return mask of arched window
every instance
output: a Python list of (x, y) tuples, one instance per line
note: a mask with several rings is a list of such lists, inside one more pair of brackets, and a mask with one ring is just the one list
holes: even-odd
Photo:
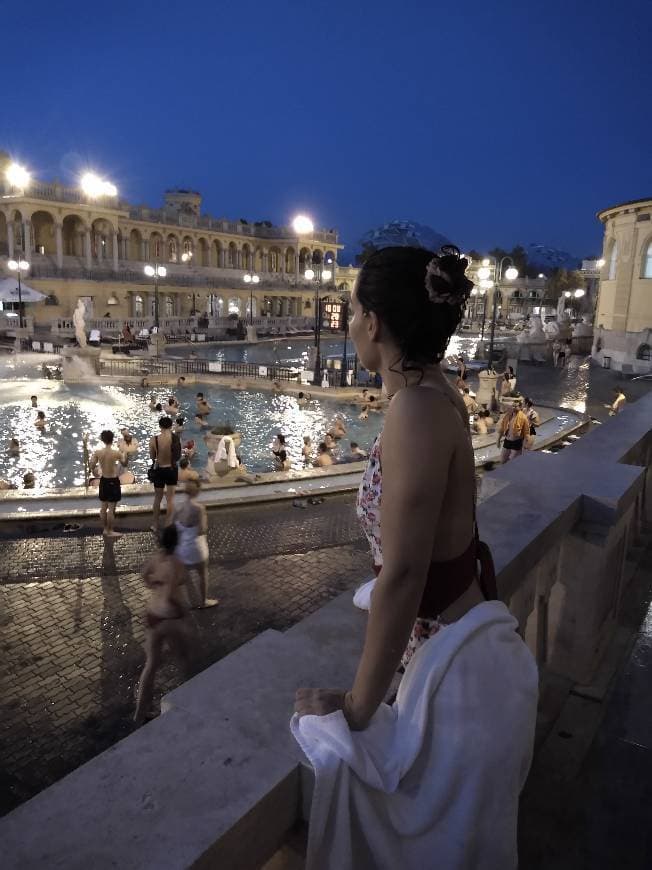
[(143, 317), (143, 313), (144, 309), (143, 304), (143, 297), (140, 295), (136, 295), (134, 298), (134, 317), (138, 318)]
[(609, 261), (608, 280), (614, 280), (616, 276), (617, 261), (618, 253), (618, 245), (616, 241), (614, 241), (612, 247)]
[(165, 300), (165, 317), (174, 317), (174, 301), (171, 296), (167, 296)]
[(183, 253), (190, 254), (192, 254), (192, 243), (190, 239), (185, 239), (183, 245)]
[(177, 262), (177, 247), (176, 242), (173, 238), (168, 241), (168, 262)]
[[(246, 315), (256, 317), (257, 315), (257, 300), (255, 297), (251, 297), (246, 303)], [(253, 307), (253, 314), (252, 316), (250, 308)], [(251, 305), (252, 302), (252, 306)]]
[(240, 315), (240, 301), (238, 298), (234, 297), (229, 299), (228, 304), (228, 314), (236, 314)]
[(211, 295), (210, 300), (210, 309), (213, 317), (224, 317), (224, 301), (223, 297), (219, 296)]
[(643, 278), (652, 278), (652, 240), (650, 240), (644, 253), (643, 258)]
[(651, 346), (647, 344), (643, 344), (638, 347), (636, 355), (636, 360), (646, 361), (650, 362), (651, 356)]
[(151, 254), (155, 259), (159, 259), (161, 256), (161, 240), (157, 238), (152, 241), (152, 249)]

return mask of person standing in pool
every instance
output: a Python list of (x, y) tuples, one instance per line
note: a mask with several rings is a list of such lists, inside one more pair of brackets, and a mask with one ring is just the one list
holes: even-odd
[(90, 468), (92, 472), (98, 464), (101, 471), (99, 486), (99, 498), (101, 503), (100, 514), (102, 521), (104, 536), (113, 538), (121, 535), (114, 530), (115, 513), (116, 505), (121, 499), (121, 488), (119, 476), (119, 466), (127, 463), (127, 455), (113, 447), (114, 433), (109, 430), (103, 430), (100, 437), (105, 446), (92, 454), (90, 461)]

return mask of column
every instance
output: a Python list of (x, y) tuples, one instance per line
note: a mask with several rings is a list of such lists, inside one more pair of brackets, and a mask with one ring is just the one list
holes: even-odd
[(243, 253), (241, 248), (236, 249), (236, 265), (238, 269), (242, 269), (243, 268), (242, 261), (242, 255)]
[(269, 253), (267, 249), (263, 249), (262, 254), (262, 270), (265, 274), (269, 272)]
[(285, 249), (281, 249), (279, 256), (279, 269), (280, 273), (283, 277), (285, 276), (286, 254)]
[(219, 251), (219, 268), (226, 268), (226, 250), (224, 246), (222, 246)]
[(91, 238), (91, 232), (89, 228), (86, 228), (84, 235), (84, 253), (86, 268), (90, 270), (92, 267)]
[(23, 227), (24, 243), (23, 248), (25, 257), (28, 259), (31, 257), (32, 250), (31, 229), (31, 225), (30, 221), (23, 221)]
[(56, 258), (56, 263), (58, 268), (61, 269), (63, 265), (63, 251), (62, 228), (62, 224), (56, 222), (55, 227)]
[(112, 248), (113, 258), (113, 268), (117, 273), (119, 266), (118, 236), (118, 234), (114, 229), (113, 234), (113, 244)]
[(297, 246), (295, 253), (295, 280), (298, 284), (299, 278), (299, 249)]
[(14, 248), (15, 244), (14, 235), (14, 226), (13, 221), (7, 221), (7, 232), (8, 254), (9, 259), (14, 257)]

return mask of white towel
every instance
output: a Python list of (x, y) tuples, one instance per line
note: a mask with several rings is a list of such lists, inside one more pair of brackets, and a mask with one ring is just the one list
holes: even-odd
[(457, 622), (443, 628), (417, 650), (404, 675), (394, 706), (381, 705), (366, 731), (351, 732), (341, 711), (325, 716), (292, 717), (291, 730), (316, 771), (310, 821), (307, 868), (317, 870), (419, 870), (436, 866), (446, 870), (509, 870), (518, 866), (516, 834), (518, 799), (531, 763), (538, 693), (538, 675), (534, 659), (516, 631), (517, 623), (502, 602), (487, 602), (476, 606)]
[(353, 601), (354, 605), (360, 609), (368, 611), (370, 610), (371, 602), (371, 597), (377, 581), (377, 577), (374, 577), (367, 581), (357, 588), (354, 594)]
[(233, 469), (238, 467), (238, 462), (235, 448), (232, 437), (225, 436), (220, 439), (214, 458), (214, 463), (222, 461), (227, 461), (228, 467)]

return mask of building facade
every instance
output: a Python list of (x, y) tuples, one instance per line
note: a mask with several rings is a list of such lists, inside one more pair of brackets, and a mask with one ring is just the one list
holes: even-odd
[(652, 372), (651, 350), (652, 346), (652, 199), (642, 199), (611, 207), (597, 214), (604, 227), (603, 263), (600, 273), (600, 284), (595, 319), (593, 358), (603, 366), (642, 374)]
[[(0, 180), (0, 275), (9, 276), (8, 261), (19, 256), (31, 264), (24, 281), (47, 296), (44, 302), (28, 305), (36, 325), (71, 316), (79, 298), (84, 299), (89, 318), (146, 318), (154, 316), (154, 279), (145, 275), (144, 266), (165, 265), (167, 275), (158, 280), (159, 317), (190, 317), (193, 311), (213, 317), (247, 316), (253, 303), (253, 316), (313, 316), (317, 291), (338, 293), (338, 283), (349, 285), (346, 276), (339, 280), (336, 257), (341, 247), (336, 230), (314, 232), (309, 236), (298, 236), (291, 228), (274, 226), (267, 222), (235, 222), (202, 214), (199, 192), (179, 189), (166, 191), (163, 208), (136, 207), (112, 197), (89, 199), (80, 189), (33, 181), (25, 191), (12, 189), (6, 182)], [(259, 283), (245, 283), (245, 275), (258, 275)], [(306, 281), (305, 272), (311, 269), (315, 278)]]

